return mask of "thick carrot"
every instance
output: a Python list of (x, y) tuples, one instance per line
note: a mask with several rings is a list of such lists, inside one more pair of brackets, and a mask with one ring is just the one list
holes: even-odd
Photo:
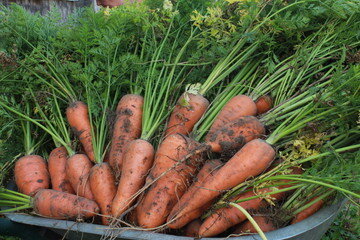
[(185, 236), (197, 238), (199, 236), (198, 231), (199, 233), (199, 229), (202, 223), (200, 219), (196, 219), (194, 220), (185, 226), (184, 230), (184, 234)]
[(69, 180), (71, 185), (75, 191), (78, 196), (84, 197), (88, 199), (94, 200), (94, 197), (91, 191), (89, 180), (89, 174), (93, 164), (85, 154), (75, 154), (69, 158), (66, 164), (66, 173), (67, 177)]
[(209, 101), (200, 94), (194, 94), (185, 92), (179, 99), (170, 117), (165, 134), (165, 136), (169, 136), (169, 135), (178, 133), (182, 134), (187, 135), (191, 132), (194, 126), (204, 114), (206, 110), (209, 105)]
[(115, 172), (117, 178), (120, 174), (122, 168), (123, 154), (127, 144), (131, 141), (136, 139), (140, 137), (142, 128), (142, 109), (144, 101), (143, 97), (139, 95), (133, 94), (129, 94), (122, 97), (119, 102), (117, 106), (116, 113), (116, 119), (114, 125), (112, 140), (109, 155), (109, 162), (111, 166)]
[(67, 177), (66, 172), (66, 164), (68, 157), (67, 151), (65, 147), (58, 147), (53, 150), (50, 154), (48, 161), (48, 165), (51, 181), (52, 189), (63, 192), (74, 194), (75, 192), (70, 183)]
[(117, 191), (112, 203), (112, 213), (114, 217), (118, 217), (128, 209), (132, 204), (136, 198), (135, 195), (140, 189), (144, 185), (146, 176), (152, 166), (154, 158), (154, 149), (152, 145), (148, 142), (144, 140), (138, 139), (129, 143), (125, 151), (123, 159), (123, 165), (120, 180)]
[(26, 155), (17, 160), (14, 171), (15, 179), (16, 184), (20, 192), (30, 196), (34, 196), (39, 189), (46, 189), (50, 187), (50, 176), (47, 168), (47, 164), (45, 160), (41, 156), (35, 155)]
[[(309, 217), (315, 213), (320, 209), (321, 209), (325, 202), (325, 201), (321, 199), (322, 200), (320, 200), (313, 204), (309, 207), (295, 215), (294, 219), (291, 222), (291, 224), (294, 224), (299, 222)], [(313, 201), (318, 197), (313, 197), (309, 202)]]
[[(211, 201), (221, 194), (222, 192), (231, 188), (243, 182), (249, 178), (257, 175), (264, 171), (271, 163), (275, 156), (275, 150), (266, 142), (259, 139), (255, 139), (246, 144), (221, 168), (209, 180), (205, 182), (199, 190), (195, 192), (192, 198), (188, 200), (181, 199), (178, 208), (180, 211), (173, 215), (173, 218), (186, 218), (186, 220), (179, 220), (177, 221), (187, 223), (200, 216), (193, 216), (193, 218), (188, 218), (187, 214), (200, 208), (207, 203)], [(183, 227), (172, 224), (171, 228), (178, 228)]]
[[(234, 207), (230, 206), (231, 207), (227, 207), (221, 208), (217, 210), (207, 218), (204, 221), (199, 230), (199, 235), (203, 237), (209, 237), (217, 235), (223, 232), (233, 226), (247, 219), (245, 215), (240, 211)], [(246, 210), (253, 210), (251, 211), (259, 210), (259, 207), (266, 206), (266, 202), (261, 198), (256, 198), (251, 200), (239, 203), (238, 204)], [(249, 191), (239, 195), (231, 200), (233, 201), (238, 200), (254, 196), (256, 195), (253, 191)]]
[[(188, 201), (192, 198), (193, 194), (197, 191), (206, 180), (210, 178), (219, 170), (222, 163), (220, 160), (209, 160), (211, 161), (207, 161), (199, 172), (194, 181), (187, 191), (186, 191), (182, 197), (183, 201)], [(181, 223), (180, 221), (186, 219), (184, 218), (180, 218), (178, 222), (177, 219), (172, 219), (173, 215), (177, 213), (180, 209), (179, 208), (179, 203), (177, 203), (173, 208), (167, 219), (168, 225), (170, 228), (174, 225), (172, 224), (179, 226), (179, 225), (183, 226), (187, 223)], [(192, 212), (188, 213), (188, 217), (190, 218), (194, 218), (193, 215), (196, 217), (201, 215), (204, 212), (211, 206), (212, 202), (210, 202), (199, 208), (197, 209)]]
[(94, 156), (92, 141), (91, 131), (91, 127), (89, 118), (88, 113), (88, 108), (86, 104), (80, 101), (75, 101), (69, 105), (66, 111), (66, 113), (67, 119), (71, 128), (74, 133), (79, 139), (83, 147), (86, 154), (90, 160), (94, 162), (95, 161)]
[(216, 131), (209, 135), (207, 135), (206, 144), (210, 145), (213, 152), (232, 151), (240, 149), (244, 144), (254, 139), (264, 136), (265, 132), (265, 128), (263, 124), (255, 117), (251, 116), (244, 116), (230, 122), (226, 123)]
[[(273, 221), (272, 221), (268, 218), (264, 216), (253, 216), (253, 218), (263, 232), (267, 232), (272, 231), (277, 229), (277, 228)], [(249, 222), (248, 220), (236, 227), (233, 233), (235, 234), (250, 233), (257, 233), (257, 232), (253, 225), (250, 221)]]
[(34, 211), (38, 214), (42, 216), (57, 219), (66, 219), (89, 218), (95, 216), (99, 211), (99, 207), (94, 201), (81, 197), (71, 194), (54, 190), (46, 189), (42, 189), (37, 192), (33, 199), (33, 203)]
[(90, 182), (90, 187), (96, 202), (99, 205), (102, 216), (102, 223), (105, 225), (109, 225), (111, 218), (106, 216), (111, 216), (111, 205), (116, 192), (115, 178), (112, 171), (111, 166), (107, 163), (101, 163), (97, 164), (91, 168), (89, 180)]
[(157, 181), (152, 184), (137, 208), (137, 220), (140, 226), (146, 228), (150, 228), (157, 227), (165, 223), (167, 217), (171, 210), (178, 200), (184, 193), (190, 184), (191, 178), (196, 172), (203, 159), (196, 154), (186, 161), (179, 161), (199, 146), (199, 143), (185, 136), (178, 134), (167, 136), (165, 139), (160, 145), (156, 153), (155, 158), (154, 165), (147, 179), (147, 181), (153, 180), (160, 177)]
[(257, 113), (258, 115), (261, 114), (268, 112), (272, 107), (273, 103), (272, 99), (269, 95), (265, 95), (263, 96), (262, 96), (256, 100)]
[(205, 139), (209, 139), (213, 133), (219, 129), (225, 124), (233, 121), (243, 116), (255, 116), (257, 112), (256, 104), (255, 103), (250, 97), (243, 95), (237, 95), (228, 101), (216, 117)]

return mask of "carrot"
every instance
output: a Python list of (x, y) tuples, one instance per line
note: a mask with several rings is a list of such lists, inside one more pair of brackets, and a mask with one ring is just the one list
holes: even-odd
[[(214, 236), (243, 221), (246, 220), (246, 216), (241, 212), (237, 209), (233, 207), (229, 207), (225, 208), (222, 208), (218, 210), (213, 214), (206, 219), (200, 229), (199, 232), (200, 235), (205, 237)], [(238, 203), (237, 204), (247, 210), (258, 210), (262, 207), (267, 205), (267, 202), (261, 198), (256, 198), (250, 200)], [(232, 200), (234, 201), (244, 199), (249, 197), (256, 196), (256, 195), (253, 191), (249, 191), (239, 195)], [(279, 200), (285, 197), (287, 192), (281, 192), (279, 193), (272, 194), (268, 196), (274, 200)], [(262, 194), (268, 193), (274, 190), (271, 188), (264, 188), (257, 191)], [(290, 184), (276, 186), (279, 190), (293, 186)], [(293, 168), (291, 172), (296, 173), (302, 172), (301, 168)], [(285, 180), (281, 182), (290, 182), (290, 180)]]
[(88, 199), (94, 200), (94, 197), (91, 191), (90, 184), (88, 180), (90, 171), (93, 165), (91, 161), (89, 159), (85, 154), (75, 154), (68, 158), (66, 165), (66, 174), (69, 180), (71, 185), (75, 191), (79, 196), (84, 197)]
[(33, 199), (33, 205), (34, 211), (38, 214), (42, 216), (51, 218), (56, 219), (66, 219), (89, 218), (95, 216), (99, 211), (99, 207), (94, 201), (81, 197), (71, 194), (54, 190), (46, 189), (42, 189), (44, 190), (39, 190)]
[(259, 115), (268, 112), (272, 107), (273, 103), (272, 98), (268, 95), (264, 95), (260, 97), (256, 100), (257, 114)]
[[(188, 218), (187, 214), (200, 208), (207, 203), (211, 201), (221, 194), (224, 191), (236, 186), (250, 177), (256, 176), (265, 170), (273, 160), (275, 156), (275, 150), (266, 142), (259, 139), (255, 139), (246, 144), (221, 168), (207, 181), (194, 193), (192, 198), (188, 200), (186, 199), (180, 199), (177, 213), (173, 215), (173, 218), (187, 218), (184, 220), (177, 220), (179, 221), (187, 223), (199, 216), (193, 216), (193, 218)], [(177, 228), (181, 227), (174, 224), (171, 228)]]
[(200, 219), (196, 219), (194, 220), (185, 226), (184, 230), (184, 234), (185, 236), (197, 238), (199, 236), (198, 233), (200, 227), (202, 223)]
[(140, 188), (144, 185), (146, 176), (149, 170), (152, 166), (154, 158), (154, 149), (152, 145), (148, 142), (144, 140), (138, 139), (129, 143), (125, 151), (123, 161), (123, 165), (120, 180), (116, 194), (112, 204), (112, 213), (114, 217), (118, 217), (128, 209), (132, 204), (136, 198), (134, 195), (138, 192)]
[(117, 178), (120, 174), (122, 168), (123, 154), (127, 144), (131, 141), (136, 139), (140, 137), (141, 133), (142, 125), (142, 109), (144, 101), (143, 97), (139, 95), (133, 94), (127, 94), (121, 98), (117, 106), (116, 113), (116, 119), (114, 125), (112, 140), (109, 155), (109, 162), (111, 166), (115, 172)]
[(179, 162), (179, 160), (191, 152), (200, 145), (199, 143), (185, 136), (178, 134), (167, 136), (165, 139), (160, 145), (156, 153), (155, 158), (154, 165), (146, 181), (148, 181), (160, 178), (152, 184), (137, 208), (137, 220), (140, 226), (146, 228), (150, 228), (157, 227), (164, 223), (171, 210), (178, 200), (184, 193), (189, 185), (190, 179), (196, 172), (197, 168), (201, 163), (202, 159), (195, 155), (186, 161)]
[[(186, 191), (182, 197), (185, 201), (187, 201), (192, 198), (193, 194), (200, 188), (203, 183), (217, 172), (222, 164), (220, 160), (209, 160), (211, 161), (207, 161), (197, 175), (194, 181), (187, 191)], [(180, 210), (178, 204), (179, 206), (178, 202), (173, 208), (169, 215), (167, 220), (168, 224), (167, 224), (171, 229), (173, 225), (179, 225), (183, 226), (187, 223), (182, 223), (172, 218), (173, 215)], [(204, 212), (211, 206), (212, 202), (208, 202), (210, 203), (206, 204), (200, 208), (188, 214), (188, 217), (195, 218), (191, 216), (193, 215), (195, 216), (199, 216)], [(184, 218), (179, 219), (182, 220), (186, 218)]]
[[(309, 217), (315, 213), (320, 209), (321, 209), (325, 202), (323, 199), (321, 199), (304, 210), (295, 215), (294, 219), (291, 222), (291, 224), (294, 224), (299, 222)], [(313, 197), (309, 202), (313, 201), (318, 197)]]
[(194, 94), (185, 92), (179, 99), (175, 107), (170, 116), (165, 135), (166, 136), (177, 133), (188, 135), (192, 130), (194, 126), (204, 114), (209, 105), (209, 101), (200, 94)]
[(256, 104), (254, 102), (250, 97), (243, 95), (237, 95), (228, 101), (216, 117), (213, 123), (210, 128), (209, 132), (205, 138), (207, 141), (211, 136), (211, 135), (219, 129), (225, 124), (233, 121), (239, 118), (239, 117), (248, 116), (255, 116), (257, 112)]
[(75, 192), (70, 183), (67, 177), (66, 172), (66, 164), (68, 157), (67, 151), (65, 147), (58, 147), (53, 150), (50, 154), (48, 161), (48, 165), (51, 181), (52, 189), (73, 194)]
[(16, 184), (20, 192), (30, 196), (34, 196), (39, 189), (46, 189), (50, 187), (50, 178), (48, 170), (46, 161), (40, 156), (36, 155), (26, 155), (17, 160), (14, 171), (15, 179)]
[(216, 131), (209, 135), (207, 135), (206, 144), (210, 145), (213, 152), (219, 152), (231, 150), (237, 150), (243, 146), (246, 143), (254, 139), (259, 138), (265, 134), (265, 127), (256, 117), (250, 116), (239, 117), (239, 118), (235, 120), (224, 124), (224, 126), (220, 127)]
[[(272, 231), (277, 229), (273, 221), (272, 221), (268, 218), (264, 216), (253, 216), (253, 218), (263, 232), (267, 232)], [(251, 222), (248, 220), (236, 227), (233, 233), (235, 234), (250, 233), (257, 233), (256, 229), (254, 227)]]
[[(199, 230), (199, 235), (203, 237), (208, 237), (217, 235), (223, 232), (233, 226), (247, 219), (245, 215), (236, 208), (231, 206), (232, 207), (227, 207), (221, 208), (217, 210), (207, 218), (204, 221)], [(253, 210), (251, 211), (259, 210), (259, 207), (266, 206), (266, 202), (260, 198), (256, 198), (251, 200), (239, 203), (238, 204), (246, 210)], [(251, 197), (257, 195), (253, 191), (249, 191), (239, 195), (231, 200), (234, 201)]]
[(80, 101), (76, 101), (72, 103), (71, 103), (66, 110), (66, 116), (70, 126), (75, 134), (79, 139), (83, 147), (86, 154), (90, 160), (94, 162), (94, 155), (92, 142), (91, 131), (91, 126), (88, 114), (88, 108), (86, 104)]
[(105, 216), (102, 216), (102, 223), (105, 225), (109, 225), (111, 219), (109, 217), (105, 217), (111, 215), (111, 205), (114, 197), (116, 193), (115, 178), (112, 171), (111, 166), (107, 163), (99, 163), (92, 167), (90, 173), (89, 179), (90, 187), (96, 202), (99, 205), (101, 214)]

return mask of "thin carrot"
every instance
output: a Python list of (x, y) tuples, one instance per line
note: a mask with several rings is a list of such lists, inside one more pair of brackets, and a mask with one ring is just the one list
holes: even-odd
[(94, 200), (94, 197), (91, 191), (89, 180), (89, 174), (93, 164), (85, 154), (75, 154), (68, 158), (66, 165), (66, 173), (71, 185), (75, 191), (78, 196), (84, 197), (88, 199)]
[(30, 196), (34, 196), (39, 189), (46, 189), (50, 187), (50, 176), (47, 168), (47, 164), (45, 160), (41, 156), (35, 155), (26, 155), (17, 160), (15, 164), (15, 168), (14, 172), (16, 184), (20, 192)]
[(66, 172), (66, 164), (68, 157), (67, 151), (65, 147), (58, 147), (53, 150), (50, 154), (48, 161), (48, 165), (51, 181), (52, 189), (59, 191), (65, 192), (69, 193), (74, 194), (75, 192), (70, 183), (67, 177)]
[(95, 162), (91, 133), (91, 126), (88, 114), (88, 108), (86, 104), (80, 101), (75, 101), (70, 104), (66, 110), (66, 116), (70, 126), (75, 135), (78, 137), (83, 147), (86, 154), (91, 161)]
[[(253, 216), (253, 218), (263, 232), (267, 232), (272, 231), (277, 229), (275, 223), (265, 216)], [(256, 229), (254, 227), (250, 221), (246, 221), (243, 223), (236, 227), (233, 233), (235, 234), (252, 233), (257, 233)]]
[(127, 144), (131, 141), (136, 139), (140, 137), (141, 133), (142, 125), (142, 109), (144, 101), (143, 97), (139, 95), (133, 94), (127, 94), (121, 98), (117, 106), (116, 113), (116, 119), (114, 125), (113, 133), (109, 155), (109, 162), (111, 166), (115, 172), (117, 177), (120, 175), (122, 167), (123, 158), (123, 154)]
[[(325, 202), (323, 199), (321, 199), (302, 211), (295, 215), (294, 219), (291, 222), (291, 224), (294, 224), (299, 222), (309, 217), (315, 213), (320, 209), (321, 209)], [(317, 197), (313, 197), (309, 202), (310, 202), (314, 201)]]
[(91, 191), (93, 195), (95, 200), (98, 204), (100, 208), (101, 212), (102, 216), (102, 223), (105, 225), (109, 225), (111, 218), (106, 216), (111, 216), (111, 205), (114, 197), (116, 193), (115, 178), (112, 171), (111, 166), (107, 163), (99, 163), (92, 167), (90, 173), (89, 180)]
[(188, 135), (192, 130), (194, 126), (203, 115), (209, 105), (209, 101), (200, 94), (196, 94), (185, 92), (179, 99), (175, 107), (170, 116), (165, 135), (166, 136), (177, 133)]
[(121, 176), (117, 192), (112, 204), (112, 213), (114, 217), (118, 217), (128, 209), (133, 203), (136, 199), (135, 195), (142, 186), (144, 185), (146, 176), (150, 169), (153, 163), (154, 157), (154, 148), (149, 142), (139, 139), (129, 142), (124, 154), (123, 164)]

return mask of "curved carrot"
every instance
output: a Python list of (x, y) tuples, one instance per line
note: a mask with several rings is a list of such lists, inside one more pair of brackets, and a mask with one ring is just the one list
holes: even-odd
[[(198, 190), (205, 181), (210, 178), (219, 170), (223, 163), (219, 160), (209, 160), (211, 161), (207, 161), (197, 175), (194, 181), (187, 191), (186, 191), (182, 197), (183, 201), (189, 201), (197, 190)], [(172, 219), (173, 215), (174, 215), (180, 210), (179, 207), (179, 203), (177, 203), (172, 209), (167, 219), (168, 225), (171, 229), (173, 225), (179, 226), (183, 226), (187, 223), (182, 223), (181, 220), (187, 219), (185, 218), (180, 218), (178, 222), (177, 219)], [(193, 219), (199, 216), (203, 213), (211, 206), (212, 202), (210, 202), (198, 209), (195, 209), (194, 211), (187, 214), (187, 217)]]
[(117, 178), (120, 174), (122, 168), (123, 154), (127, 144), (131, 141), (136, 139), (140, 137), (141, 133), (142, 125), (142, 109), (144, 100), (142, 96), (134, 94), (129, 94), (122, 97), (119, 102), (116, 111), (116, 119), (114, 125), (112, 140), (109, 155), (109, 163), (115, 172)]
[(84, 197), (88, 199), (94, 200), (94, 197), (91, 191), (89, 180), (89, 174), (93, 164), (85, 154), (75, 154), (69, 158), (66, 164), (66, 174), (69, 180), (71, 185), (75, 191), (79, 196)]
[(264, 136), (265, 132), (265, 128), (263, 124), (255, 117), (251, 116), (243, 116), (233, 121), (226, 123), (221, 127), (217, 130), (211, 134), (207, 134), (206, 144), (210, 145), (213, 152), (219, 152), (232, 150), (232, 151), (240, 149), (244, 144), (254, 139)]
[[(237, 95), (228, 101), (216, 117), (208, 133), (208, 135), (210, 135), (214, 132), (221, 128), (225, 123), (231, 122), (239, 118), (239, 117), (248, 116), (255, 116), (257, 112), (256, 104), (255, 103), (250, 97), (243, 95)], [(205, 140), (206, 139), (207, 139), (211, 136), (206, 136)]]
[(48, 161), (48, 165), (51, 181), (52, 189), (63, 192), (71, 193), (71, 194), (75, 193), (75, 192), (70, 183), (67, 177), (66, 172), (66, 164), (68, 157), (67, 151), (65, 147), (58, 147), (53, 150), (50, 154)]
[(34, 196), (39, 189), (46, 189), (50, 187), (50, 178), (46, 162), (41, 156), (35, 155), (26, 155), (17, 160), (14, 171), (15, 179), (16, 184), (20, 192), (30, 196)]
[(89, 180), (90, 184), (91, 192), (92, 192), (96, 202), (99, 206), (101, 211), (102, 217), (102, 223), (105, 225), (109, 225), (111, 218), (105, 216), (110, 216), (111, 214), (111, 205), (114, 197), (116, 193), (115, 178), (112, 171), (111, 166), (107, 163), (100, 163), (102, 164), (97, 164), (91, 168)]
[[(313, 204), (309, 207), (295, 215), (294, 219), (291, 222), (291, 224), (294, 224), (299, 222), (309, 217), (315, 213), (320, 209), (321, 209), (325, 202), (322, 198), (321, 200), (320, 200)], [(313, 201), (318, 197), (313, 197), (309, 202)]]
[[(268, 218), (264, 216), (253, 216), (253, 218), (263, 232), (267, 232), (272, 231), (277, 229), (273, 221), (272, 221)], [(248, 220), (236, 227), (233, 233), (235, 234), (250, 233), (257, 233), (256, 229), (254, 227), (251, 222)]]
[(262, 96), (256, 100), (257, 114), (259, 115), (268, 112), (272, 107), (273, 103), (272, 99), (269, 95), (266, 95)]
[(54, 190), (46, 189), (42, 189), (37, 192), (33, 199), (33, 203), (34, 211), (38, 214), (42, 216), (57, 219), (68, 219), (87, 218), (94, 217), (99, 211), (99, 207), (94, 201), (81, 197), (71, 194)]
[(154, 149), (152, 145), (148, 142), (144, 140), (138, 139), (129, 143), (125, 151), (123, 159), (123, 164), (121, 176), (116, 195), (112, 203), (112, 213), (114, 217), (118, 217), (128, 209), (132, 204), (136, 198), (133, 199), (134, 195), (138, 192), (143, 185), (144, 185), (146, 176), (153, 163), (154, 157)]
[(199, 233), (199, 229), (202, 223), (200, 219), (196, 219), (194, 220), (185, 226), (184, 230), (184, 234), (185, 236), (197, 238), (199, 236), (198, 231)]
[(209, 101), (200, 94), (194, 94), (185, 92), (179, 99), (175, 107), (170, 116), (166, 131), (164, 136), (169, 136), (169, 135), (178, 133), (182, 134), (187, 135), (191, 132), (194, 126), (204, 114), (209, 105)]
[(197, 167), (201, 164), (202, 158), (200, 158), (196, 155), (186, 161), (178, 162), (185, 156), (197, 148), (200, 144), (193, 140), (185, 136), (178, 134), (167, 136), (165, 139), (160, 145), (155, 156), (154, 166), (149, 175), (147, 181), (160, 177), (157, 181), (152, 184), (137, 208), (137, 220), (140, 226), (147, 228), (157, 227), (164, 223), (173, 206), (184, 193), (189, 185), (191, 177), (196, 173)]
[[(275, 156), (275, 150), (266, 142), (259, 139), (255, 139), (246, 144), (221, 168), (216, 172), (214, 176), (204, 183), (200, 189), (194, 193), (193, 197), (187, 201), (182, 199), (179, 200), (179, 209), (181, 210), (174, 214), (173, 218), (187, 218), (186, 220), (177, 220), (179, 221), (187, 223), (200, 216), (193, 216), (193, 218), (189, 218), (186, 215), (200, 208), (207, 203), (211, 201), (221, 194), (225, 190), (227, 190), (243, 182), (249, 178), (257, 175), (264, 171), (271, 163)], [(172, 228), (182, 227), (174, 224)]]
[(75, 101), (69, 105), (66, 111), (66, 113), (67, 119), (71, 128), (74, 133), (79, 139), (83, 147), (86, 154), (89, 158), (90, 160), (94, 162), (95, 160), (93, 149), (91, 131), (91, 126), (88, 114), (88, 108), (86, 104), (80, 101)]

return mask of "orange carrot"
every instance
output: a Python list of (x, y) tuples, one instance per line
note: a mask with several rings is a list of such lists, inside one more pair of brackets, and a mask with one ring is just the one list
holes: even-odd
[[(183, 201), (187, 201), (191, 199), (194, 194), (201, 186), (205, 181), (213, 176), (219, 169), (222, 164), (220, 160), (209, 160), (211, 161), (207, 161), (199, 172), (194, 181), (187, 191), (186, 191), (182, 197)], [(171, 229), (172, 224), (180, 225), (182, 226), (186, 224), (187, 223), (182, 223), (176, 219), (172, 219), (173, 215), (181, 209), (177, 208), (180, 206), (179, 205), (178, 202), (173, 208), (167, 219), (168, 225)], [(208, 202), (210, 203), (206, 204), (200, 208), (188, 214), (188, 218), (193, 218), (201, 215), (204, 212), (211, 206), (212, 202)], [(182, 218), (178, 220), (183, 220), (186, 218)]]
[(42, 189), (37, 192), (33, 199), (33, 203), (34, 211), (38, 214), (42, 216), (57, 219), (66, 219), (89, 218), (95, 216), (99, 211), (99, 207), (94, 201), (81, 197), (71, 194), (54, 190), (46, 189)]
[(228, 101), (216, 117), (205, 139), (209, 139), (212, 134), (219, 129), (225, 124), (233, 121), (243, 116), (255, 116), (257, 112), (256, 104), (254, 102), (250, 97), (243, 95), (237, 95)]
[(72, 130), (79, 139), (83, 147), (86, 154), (90, 160), (94, 162), (94, 155), (92, 142), (91, 131), (91, 127), (89, 118), (88, 113), (88, 108), (86, 104), (80, 101), (76, 101), (71, 104), (67, 107), (66, 113), (67, 119)]
[(79, 196), (84, 197), (91, 200), (94, 200), (94, 197), (91, 191), (89, 180), (89, 174), (91, 169), (93, 165), (92, 163), (86, 155), (82, 154), (75, 154), (69, 158), (66, 164), (66, 173), (67, 177), (69, 180), (71, 185), (75, 191)]
[(259, 115), (268, 112), (272, 107), (273, 103), (272, 99), (269, 95), (266, 95), (262, 96), (256, 100), (257, 114)]
[(187, 135), (191, 132), (194, 126), (197, 122), (202, 117), (206, 110), (209, 105), (209, 101), (200, 94), (194, 94), (185, 92), (179, 99), (170, 117), (165, 134), (166, 137), (172, 134), (178, 133), (182, 134)]
[(137, 208), (137, 220), (140, 226), (147, 228), (157, 227), (164, 223), (165, 223), (167, 217), (173, 207), (186, 190), (189, 185), (191, 177), (195, 174), (197, 169), (201, 163), (202, 159), (195, 155), (186, 161), (178, 162), (200, 145), (198, 142), (179, 134), (169, 136), (161, 143), (155, 156), (154, 166), (149, 175), (147, 181), (153, 180), (160, 177), (157, 181), (152, 184)]
[(66, 164), (68, 157), (67, 151), (65, 147), (59, 147), (57, 148), (56, 148), (51, 152), (48, 160), (48, 164), (51, 181), (52, 189), (63, 192), (71, 193), (71, 194), (75, 193), (75, 192), (70, 183), (67, 177), (66, 172)]
[[(321, 199), (322, 200), (320, 200), (313, 204), (309, 207), (295, 215), (294, 219), (292, 220), (291, 224), (294, 224), (299, 222), (309, 217), (315, 213), (320, 209), (321, 209), (325, 202), (325, 201)], [(318, 197), (313, 197), (309, 202), (313, 201)]]
[(106, 215), (102, 217), (102, 223), (105, 225), (109, 225), (111, 218), (106, 216), (110, 216), (111, 214), (111, 205), (114, 197), (116, 193), (115, 178), (112, 171), (111, 166), (107, 163), (101, 163), (97, 164), (91, 168), (89, 180), (90, 182), (90, 187), (96, 202), (99, 205), (101, 214)]
[(235, 120), (224, 124), (224, 126), (218, 128), (218, 130), (212, 133), (207, 135), (206, 144), (210, 145), (213, 152), (219, 152), (233, 150), (237, 150), (241, 148), (244, 144), (254, 139), (262, 137), (265, 133), (265, 127), (256, 117), (250, 116), (239, 117), (239, 118)]
[(200, 227), (202, 223), (200, 219), (196, 219), (194, 220), (185, 226), (184, 230), (184, 234), (185, 236), (197, 238), (199, 236), (198, 233)]
[(148, 142), (144, 140), (138, 139), (129, 143), (124, 153), (122, 170), (117, 192), (115, 197), (112, 203), (112, 213), (114, 217), (118, 217), (128, 209), (132, 204), (136, 198), (135, 195), (140, 189), (144, 185), (146, 176), (152, 166), (154, 158), (154, 149), (152, 145)]
[[(240, 211), (234, 207), (230, 206), (231, 207), (226, 207), (218, 209), (218, 210), (205, 219), (199, 230), (199, 235), (203, 237), (209, 237), (217, 235), (223, 232), (233, 226), (247, 219), (245, 215)], [(246, 210), (253, 210), (251, 211), (259, 210), (259, 207), (266, 206), (266, 202), (261, 198), (256, 198), (254, 199), (239, 203), (238, 204)], [(231, 200), (234, 201), (251, 197), (257, 195), (253, 191), (249, 191), (239, 195)]]
[[(255, 139), (246, 144), (221, 168), (209, 180), (205, 182), (199, 190), (195, 192), (191, 199), (187, 200), (180, 198), (178, 208), (180, 210), (172, 216), (179, 219), (183, 217), (187, 220), (179, 220), (177, 221), (187, 223), (200, 216), (193, 216), (193, 218), (188, 218), (188, 214), (200, 208), (207, 203), (211, 201), (221, 194), (224, 191), (232, 188), (249, 178), (257, 175), (264, 171), (271, 163), (275, 156), (275, 150), (266, 142), (259, 139)], [(173, 228), (178, 228), (182, 227), (175, 224), (168, 224)]]
[[(273, 221), (272, 221), (268, 218), (264, 216), (253, 216), (253, 218), (263, 232), (267, 232), (272, 231), (277, 229)], [(257, 233), (257, 232), (253, 225), (250, 221), (249, 222), (248, 220), (236, 227), (233, 233), (235, 234), (250, 233)]]
[(26, 155), (17, 160), (14, 171), (15, 179), (16, 184), (20, 192), (30, 196), (34, 196), (39, 189), (46, 189), (50, 187), (50, 178), (46, 162), (41, 156), (35, 155)]
[[(246, 216), (241, 212), (237, 209), (233, 207), (229, 207), (227, 208), (223, 208), (218, 210), (213, 214), (206, 219), (203, 224), (199, 231), (199, 235), (208, 237), (210, 236), (214, 236), (243, 221), (246, 220)], [(237, 203), (242, 207), (247, 210), (258, 210), (260, 207), (268, 205), (262, 198), (256, 198), (248, 201)], [(233, 199), (233, 201), (248, 198), (256, 195), (253, 191), (249, 191), (239, 195)], [(269, 197), (274, 200), (281, 200), (286, 196), (288, 192), (281, 192), (273, 194), (269, 195)], [(258, 194), (263, 194), (271, 192), (275, 189), (272, 188), (265, 188), (258, 190)], [(292, 168), (292, 174), (298, 173), (302, 173), (302, 168)], [(290, 184), (276, 186), (278, 189), (282, 189), (287, 188), (293, 186)], [(290, 180), (281, 180), (282, 183), (290, 182)]]
[(131, 141), (136, 139), (140, 137), (141, 133), (142, 125), (142, 109), (144, 100), (142, 96), (137, 95), (133, 94), (129, 94), (122, 97), (118, 104), (116, 111), (116, 119), (114, 125), (112, 140), (109, 155), (109, 162), (111, 166), (115, 172), (117, 179), (121, 172), (123, 157), (123, 153), (125, 149), (127, 144)]

